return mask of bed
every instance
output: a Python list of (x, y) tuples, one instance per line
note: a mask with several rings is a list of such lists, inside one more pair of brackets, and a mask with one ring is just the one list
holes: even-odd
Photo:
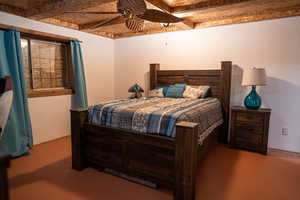
[[(197, 166), (212, 144), (218, 141), (226, 143), (228, 135), (229, 107), (232, 63), (228, 61), (223, 61), (220, 70), (160, 70), (160, 64), (150, 64), (150, 90), (160, 86), (167, 86), (178, 83), (184, 83), (190, 85), (207, 85), (211, 87), (208, 98), (201, 100), (145, 98), (130, 100), (116, 100), (107, 102), (85, 109), (71, 110), (72, 159), (72, 167), (76, 170), (82, 170), (88, 167), (93, 167), (101, 171), (107, 168), (138, 178), (155, 183), (162, 187), (171, 188), (174, 192), (174, 200), (194, 200), (195, 196), (196, 172)], [(158, 113), (170, 109), (174, 110), (176, 106), (187, 108), (183, 115), (172, 114), (172, 117), (161, 118), (174, 126), (164, 125), (158, 129), (149, 125), (157, 123)], [(146, 108), (147, 112), (140, 113), (135, 110), (141, 106)], [(111, 105), (115, 106), (121, 112), (110, 112)], [(166, 107), (152, 108), (161, 104)], [(125, 105), (130, 104), (130, 109)], [(175, 113), (181, 112), (180, 108)], [(114, 114), (114, 120), (110, 120)], [(206, 106), (196, 106), (202, 104)]]
[(221, 104), (219, 100), (211, 97), (194, 99), (192, 98), (181, 98), (154, 97), (150, 98), (118, 99), (99, 103), (98, 105), (90, 106), (88, 112), (88, 123), (94, 125), (104, 126), (113, 128), (126, 130), (131, 132), (153, 135), (170, 137), (175, 139), (176, 135), (175, 124), (183, 121), (199, 123), (198, 130), (199, 135), (198, 142), (200, 146), (207, 136), (217, 127), (223, 123)]

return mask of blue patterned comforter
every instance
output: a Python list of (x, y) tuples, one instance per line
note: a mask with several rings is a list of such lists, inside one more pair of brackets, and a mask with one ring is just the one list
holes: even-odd
[(137, 132), (172, 137), (176, 137), (175, 127), (177, 122), (183, 121), (196, 122), (200, 124), (199, 129), (200, 129), (199, 134), (203, 133), (222, 123), (222, 117), (221, 106), (219, 100), (215, 98), (198, 99), (180, 98), (142, 98), (138, 99), (132, 99), (114, 100), (101, 103), (101, 104), (89, 107), (89, 115), (88, 119), (91, 124), (111, 127), (129, 130)]

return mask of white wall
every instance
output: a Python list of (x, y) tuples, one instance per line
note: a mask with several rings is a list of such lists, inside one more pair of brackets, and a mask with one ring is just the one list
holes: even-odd
[[(235, 66), (233, 74), (232, 89), (232, 104), (240, 105), (248, 89), (240, 87), (241, 68), (252, 67), (266, 67), (269, 85), (260, 89), (263, 98), (264, 106), (272, 108), (269, 144), (270, 147), (300, 152), (300, 57), (300, 17), (282, 19), (237, 25), (226, 26), (204, 29), (142, 36), (115, 40), (115, 41), (97, 36), (73, 30), (18, 17), (0, 12), (0, 23), (22, 27), (30, 29), (73, 37), (83, 41), (82, 46), (86, 75), (89, 104), (94, 104), (102, 100), (129, 96), (126, 89), (136, 81), (147, 89), (149, 76), (149, 63), (161, 63), (163, 69), (208, 69), (219, 68), (221, 60), (232, 60)], [(51, 140), (69, 134), (69, 111), (71, 99), (69, 95), (53, 97), (33, 98), (29, 99), (29, 107), (32, 120), (34, 140), (35, 144)], [(289, 129), (289, 136), (280, 135), (282, 127)]]
[[(69, 29), (35, 21), (12, 15), (0, 12), (0, 23), (31, 29), (39, 31), (77, 38), (82, 41), (82, 47), (87, 85), (88, 97), (89, 104), (95, 104), (95, 103), (105, 99), (112, 99), (114, 96), (113, 90), (114, 80), (113, 81), (114, 73), (114, 60), (113, 56), (114, 48), (114, 42), (113, 40), (90, 34)], [(71, 101), (71, 96), (67, 95), (68, 96), (45, 97), (39, 98), (29, 98), (29, 106), (33, 129), (33, 133), (34, 143), (36, 144), (55, 139), (70, 134), (69, 112)]]
[[(115, 97), (128, 97), (127, 90), (129, 86), (136, 82), (147, 88), (148, 88), (149, 70), (149, 63), (161, 63), (162, 68), (167, 69), (207, 69), (220, 68), (220, 61), (231, 60), (235, 64), (232, 85), (232, 105), (240, 105), (248, 89), (240, 87), (242, 68), (250, 67), (262, 67), (266, 68), (268, 77), (268, 85), (260, 90), (261, 95), (263, 99), (264, 106), (272, 108), (270, 127), (269, 147), (283, 149), (293, 151), (300, 152), (300, 37), (300, 17), (275, 20), (236, 25), (217, 27), (198, 30), (177, 32), (142, 36), (115, 40)], [(282, 128), (288, 128), (288, 136), (280, 136)]]

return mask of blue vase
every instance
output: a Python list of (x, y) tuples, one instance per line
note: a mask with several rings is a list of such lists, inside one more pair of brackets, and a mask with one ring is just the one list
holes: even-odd
[(254, 86), (252, 86), (252, 90), (251, 91), (246, 97), (244, 101), (244, 104), (246, 108), (256, 110), (260, 108), (262, 102), (260, 97), (256, 91), (256, 87)]

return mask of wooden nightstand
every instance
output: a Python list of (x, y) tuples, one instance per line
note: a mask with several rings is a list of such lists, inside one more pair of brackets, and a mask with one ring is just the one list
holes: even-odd
[(265, 109), (265, 108), (257, 110), (250, 110), (243, 107), (235, 106), (231, 108), (231, 122), (230, 139), (230, 143), (231, 147), (244, 149), (253, 151), (261, 153), (267, 155), (268, 138), (269, 124), (271, 109)]

